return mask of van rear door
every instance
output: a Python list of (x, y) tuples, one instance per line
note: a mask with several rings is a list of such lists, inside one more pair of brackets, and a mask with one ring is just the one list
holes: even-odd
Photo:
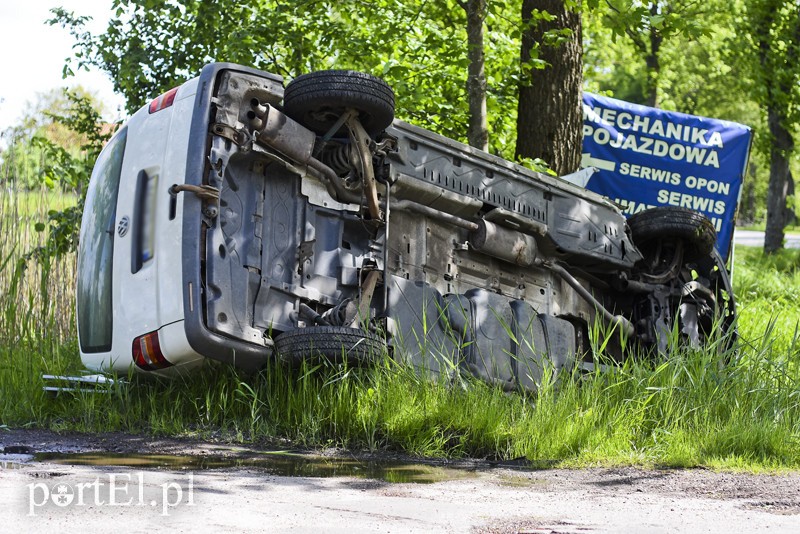
[[(81, 352), (89, 357), (110, 352), (114, 333), (113, 264), (117, 203), (123, 158), (127, 140), (127, 128), (122, 128), (102, 151), (94, 168), (86, 200), (86, 209), (83, 214), (77, 273), (77, 318), (80, 348)], [(126, 231), (121, 224), (118, 231)]]

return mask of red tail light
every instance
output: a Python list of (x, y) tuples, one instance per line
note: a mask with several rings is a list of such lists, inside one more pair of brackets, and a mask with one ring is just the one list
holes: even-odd
[(138, 337), (133, 342), (132, 351), (133, 359), (137, 366), (144, 370), (150, 371), (167, 368), (174, 365), (165, 359), (161, 351), (158, 336), (158, 332), (155, 331)]
[(161, 110), (170, 107), (174, 103), (175, 97), (179, 87), (176, 87), (156, 98), (150, 103), (149, 108), (149, 113), (151, 114)]

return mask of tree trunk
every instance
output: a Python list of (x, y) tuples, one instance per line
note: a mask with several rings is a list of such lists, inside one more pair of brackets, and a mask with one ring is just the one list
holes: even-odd
[[(783, 248), (784, 230), (789, 219), (786, 201), (793, 184), (789, 167), (789, 158), (794, 148), (794, 143), (788, 121), (789, 107), (788, 101), (797, 82), (797, 73), (792, 73), (790, 69), (796, 69), (798, 58), (798, 46), (789, 46), (782, 58), (782, 40), (777, 36), (778, 43), (773, 42), (773, 34), (780, 25), (781, 19), (781, 5), (788, 2), (769, 2), (757, 7), (755, 20), (753, 24), (753, 34), (756, 39), (759, 61), (765, 83), (766, 97), (764, 105), (767, 113), (767, 120), (772, 142), (770, 149), (770, 174), (767, 195), (767, 217), (764, 250), (765, 254), (771, 254)], [(796, 6), (792, 6), (794, 17), (793, 21), (786, 26), (787, 32), (782, 37), (789, 42), (796, 43), (800, 40), (800, 22)]]
[(783, 247), (784, 231), (787, 221), (786, 213), (787, 209), (786, 204), (790, 182), (790, 175), (788, 155), (794, 146), (791, 134), (784, 126), (785, 118), (780, 110), (770, 107), (768, 111), (768, 124), (773, 140), (770, 150), (770, 175), (767, 196), (767, 215), (764, 250), (767, 255), (775, 252)]
[[(649, 48), (645, 56), (645, 61), (647, 69), (646, 76), (646, 84), (647, 98), (646, 105), (652, 107), (658, 107), (659, 103), (658, 92), (658, 85), (660, 74), (660, 48), (663, 41), (663, 37), (657, 29), (651, 27), (649, 35)], [(651, 16), (658, 15), (658, 2), (653, 2), (650, 7)]]
[(466, 11), (467, 17), (468, 52), (469, 64), (468, 68), (467, 89), (469, 108), (468, 141), (469, 145), (485, 151), (488, 150), (488, 125), (486, 95), (487, 87), (485, 75), (484, 34), (484, 22), (486, 14), (487, 0), (467, 0), (462, 5)]
[[(562, 0), (522, 0), (523, 33), (520, 58), (525, 72), (525, 67), (538, 51), (538, 58), (548, 63), (545, 69), (531, 70), (529, 76), (523, 76), (520, 84), (517, 123), (517, 140), (515, 153), (517, 158), (542, 158), (559, 176), (576, 171), (580, 164), (582, 140), (582, 30), (580, 13), (567, 8)], [(571, 35), (563, 42), (548, 44), (545, 36), (549, 31), (571, 29)], [(553, 20), (532, 20), (533, 10), (542, 10), (553, 16)]]

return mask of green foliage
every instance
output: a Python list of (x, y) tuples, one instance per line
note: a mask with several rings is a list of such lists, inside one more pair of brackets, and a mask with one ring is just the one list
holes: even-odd
[[(660, 107), (662, 103), (662, 71), (674, 69), (665, 60), (664, 51), (671, 46), (681, 50), (686, 44), (702, 40), (706, 44), (719, 24), (718, 15), (727, 12), (721, 3), (714, 0), (699, 2), (692, 0), (661, 0), (657, 1), (623, 0), (608, 0), (603, 7), (590, 14), (589, 19), (595, 21), (588, 25), (591, 40), (613, 49), (618, 53), (627, 54), (634, 63), (616, 64), (621, 71), (624, 90), (618, 97), (635, 102)], [(619, 41), (625, 41), (623, 45), (619, 47)]]
[[(115, 16), (104, 33), (95, 36), (84, 29), (87, 17), (55, 8), (50, 22), (68, 28), (76, 40), (75, 53), (65, 72), (94, 65), (107, 73), (127, 100), (128, 112), (133, 112), (154, 97), (193, 76), (209, 61), (229, 61), (253, 66), (292, 78), (305, 72), (329, 68), (349, 68), (369, 72), (385, 79), (396, 91), (398, 116), (452, 138), (466, 142), (468, 115), (466, 92), (467, 67), (466, 18), (462, 3), (457, 0), (418, 3), (384, 0), (366, 3), (358, 0), (304, 2), (223, 0), (217, 2), (142, 0), (115, 0)], [(521, 0), (489, 0), (485, 22), (487, 98), (491, 152), (514, 159), (517, 92), (523, 71), (545, 67), (534, 58), (531, 65), (520, 65)], [(537, 12), (537, 17), (546, 17), (547, 13)], [(565, 37), (553, 34), (553, 40)]]
[(40, 178), (45, 186), (51, 189), (57, 187), (63, 191), (76, 191), (79, 197), (77, 205), (47, 211), (47, 223), (38, 222), (35, 230), (48, 233), (45, 243), (34, 248), (18, 261), (18, 268), (24, 269), (28, 261), (33, 259), (40, 263), (76, 250), (84, 201), (93, 166), (105, 142), (110, 136), (110, 129), (103, 129), (100, 114), (91, 98), (74, 92), (66, 93), (69, 106), (63, 114), (49, 113), (50, 117), (55, 123), (75, 134), (77, 146), (73, 145), (67, 148), (42, 135), (34, 135), (30, 144), (37, 149), (41, 155)]
[(39, 95), (37, 102), (26, 112), (18, 125), (7, 130), (4, 135), (11, 140), (9, 148), (3, 152), (0, 167), (0, 179), (10, 191), (38, 191), (42, 186), (70, 197), (73, 193), (78, 195), (78, 205), (57, 205), (47, 211), (34, 225), (35, 230), (46, 235), (45, 241), (32, 246), (17, 262), (18, 269), (25, 269), (31, 258), (41, 263), (76, 250), (84, 197), (94, 163), (112, 128), (103, 126), (100, 115), (100, 107), (94, 97), (81, 87), (71, 91), (61, 90)]
[(712, 34), (706, 16), (711, 12), (713, 3), (709, 2), (698, 2), (694, 0), (668, 0), (652, 1), (630, 0), (608, 0), (606, 4), (608, 8), (606, 12), (606, 25), (612, 30), (614, 37), (626, 37), (631, 39), (636, 47), (644, 51), (650, 46), (643, 41), (650, 38), (667, 39), (681, 35), (693, 39)]
[[(758, 47), (753, 39), (756, 12), (773, 12), (760, 0), (711, 1), (690, 3), (658, 2), (662, 9), (691, 9), (691, 16), (684, 17), (694, 26), (704, 26), (705, 32), (690, 28), (683, 32), (682, 20), (674, 33), (661, 41), (658, 58), (659, 71), (656, 81), (659, 107), (697, 115), (734, 121), (753, 127), (755, 141), (751, 159), (753, 166), (745, 176), (744, 210), (748, 220), (763, 220), (770, 165), (770, 152), (773, 142), (761, 96), (765, 96), (768, 88), (788, 72), (796, 71), (797, 61), (775, 58), (774, 65), (786, 67), (780, 76), (764, 73), (758, 58)], [(651, 2), (611, 2), (623, 14), (616, 14), (610, 7), (586, 12), (584, 18), (584, 54), (586, 89), (644, 105), (648, 99), (649, 68), (641, 51), (629, 36), (621, 38), (628, 24), (650, 31), (645, 5), (656, 5)], [(787, 33), (792, 27), (788, 19), (791, 2), (778, 2), (785, 7), (774, 9), (783, 16), (780, 29), (774, 27), (775, 39), (786, 43), (795, 42)], [(796, 82), (791, 92), (783, 101), (794, 107), (800, 100)], [(791, 163), (795, 176), (800, 170), (797, 160), (793, 158)], [(621, 28), (614, 19), (623, 15)], [(632, 10), (622, 7), (634, 5)]]
[[(744, 247), (736, 247), (737, 268), (734, 273), (735, 293), (739, 299), (739, 309), (743, 316), (738, 325), (744, 337), (758, 343), (769, 342), (773, 351), (778, 355), (785, 354), (794, 340), (800, 327), (800, 315), (796, 306), (800, 299), (800, 250), (785, 250), (781, 254), (764, 256), (758, 248)], [(768, 339), (771, 333), (773, 339)]]
[(9, 140), (9, 146), (0, 153), (0, 174), (3, 178), (3, 185), (7, 187), (14, 186), (19, 186), (27, 190), (35, 189), (42, 182), (40, 170), (43, 156), (40, 149), (31, 142), (31, 138), (23, 138), (15, 131), (9, 130), (3, 134)]
[[(74, 208), (78, 195), (41, 187), (33, 192), (23, 188), (21, 183), (6, 183), (0, 192), (0, 225), (3, 229), (3, 238), (0, 242), (0, 300), (3, 304), (0, 308), (0, 346), (8, 346), (20, 349), (31, 346), (44, 347), (74, 338), (74, 288), (75, 262), (74, 254), (66, 254), (59, 257), (42, 257), (41, 261), (24, 262), (25, 254), (39, 247), (45, 246), (47, 236), (35, 228), (47, 218), (48, 211), (57, 212)], [(20, 267), (21, 260), (25, 268)]]
[(636, 51), (628, 41), (614, 38), (611, 31), (604, 25), (604, 16), (602, 10), (585, 12), (583, 19), (584, 73), (584, 86), (585, 90), (602, 94), (630, 102), (641, 103), (646, 102), (646, 87), (642, 61)]
[(791, 220), (794, 206), (790, 157), (795, 152), (794, 140), (800, 120), (800, 9), (795, 2), (784, 0), (751, 0), (743, 4), (737, 26), (737, 36), (730, 55), (748, 68), (749, 76), (743, 85), (750, 98), (760, 105), (766, 128), (762, 129), (756, 142), (761, 152), (768, 153), (770, 173), (767, 195), (767, 216), (765, 250), (773, 252), (782, 246), (783, 229)]
[[(0, 176), (3, 182), (16, 188), (20, 186), (29, 190), (36, 190), (44, 183), (52, 188), (60, 181), (51, 175), (45, 174), (47, 161), (52, 157), (52, 151), (47, 148), (51, 146), (57, 148), (57, 152), (63, 160), (80, 157), (83, 141), (79, 133), (67, 125), (60, 122), (58, 118), (71, 114), (72, 99), (80, 98), (92, 103), (93, 108), (101, 109), (96, 100), (88, 91), (79, 86), (69, 92), (64, 89), (55, 89), (49, 92), (37, 94), (33, 102), (28, 104), (17, 124), (6, 129), (2, 134), (8, 147), (0, 156)], [(62, 188), (70, 185), (58, 183)]]
[[(800, 38), (800, 10), (795, 2), (784, 0), (750, 0), (741, 5), (736, 14), (735, 34), (730, 37), (728, 59), (741, 65), (747, 75), (741, 78), (743, 88), (748, 96), (766, 112), (767, 108), (781, 109), (785, 115), (784, 126), (792, 131), (800, 122)], [(765, 127), (758, 138), (759, 148), (766, 154), (773, 140), (769, 132)]]

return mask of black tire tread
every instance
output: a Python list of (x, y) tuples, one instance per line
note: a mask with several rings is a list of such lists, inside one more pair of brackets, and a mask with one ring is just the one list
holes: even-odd
[(324, 134), (332, 124), (321, 123), (308, 117), (311, 112), (328, 107), (341, 108), (352, 107), (359, 111), (362, 124), (370, 135), (375, 135), (390, 125), (394, 118), (395, 100), (391, 87), (379, 78), (358, 71), (326, 70), (301, 75), (290, 82), (284, 91), (284, 110), (288, 115), (318, 134)]
[[(330, 90), (345, 91), (377, 97), (393, 107), (395, 103), (393, 90), (384, 82), (378, 78), (355, 71), (320, 71), (302, 75), (294, 79), (287, 87), (287, 91), (290, 100), (299, 97), (313, 93)], [(321, 74), (325, 76), (315, 76)]]
[(674, 238), (680, 238), (685, 240), (692, 250), (693, 254), (699, 257), (711, 254), (716, 242), (716, 231), (712, 222), (702, 214), (687, 208), (671, 206), (665, 206), (649, 209), (635, 214), (628, 219), (628, 224), (631, 230), (633, 241), (637, 246), (641, 246), (655, 239)]
[(316, 360), (322, 358), (335, 363), (341, 363), (346, 359), (349, 364), (358, 365), (368, 363), (386, 353), (387, 348), (385, 342), (381, 337), (374, 333), (354, 328), (331, 326), (314, 326), (286, 331), (275, 337), (275, 348), (281, 358), (294, 364), (298, 364), (304, 360)]

